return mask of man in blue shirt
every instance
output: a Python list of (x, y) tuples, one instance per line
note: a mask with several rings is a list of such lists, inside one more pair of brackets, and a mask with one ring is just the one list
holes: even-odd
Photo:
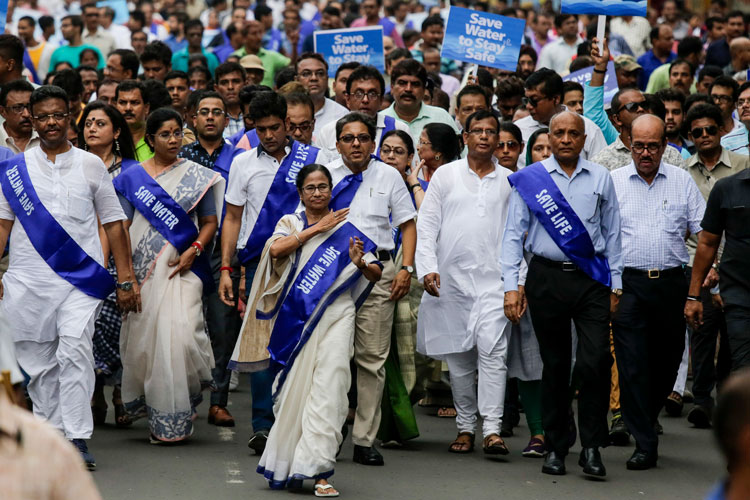
[[(585, 142), (585, 125), (582, 117), (570, 111), (563, 111), (550, 120), (550, 140), (553, 156), (518, 172), (510, 199), (501, 257), (505, 290), (505, 313), (512, 322), (518, 322), (523, 312), (526, 297), (544, 365), (542, 380), (543, 424), (548, 453), (542, 468), (543, 473), (561, 475), (566, 473), (564, 461), (569, 449), (569, 427), (571, 351), (571, 321), (575, 322), (579, 343), (576, 372), (581, 384), (578, 406), (582, 449), (579, 462), (586, 474), (600, 477), (607, 474), (598, 449), (609, 444), (607, 422), (612, 358), (609, 345), (609, 315), (616, 310), (622, 290), (622, 267), (620, 217), (616, 193), (611, 177), (605, 168), (580, 157)], [(559, 223), (569, 224), (570, 220), (585, 229), (576, 240), (588, 239), (595, 256), (589, 259), (576, 258), (576, 265), (557, 243), (566, 244)], [(533, 181), (547, 182), (548, 189), (539, 191), (539, 182), (533, 182), (532, 206), (528, 206), (517, 187), (528, 171), (539, 177)], [(525, 286), (519, 274), (525, 251), (532, 254)], [(535, 214), (543, 199), (545, 222), (554, 221), (555, 228), (548, 232)], [(559, 207), (565, 199), (570, 205), (567, 210)], [(598, 273), (592, 272), (595, 262)], [(586, 266), (586, 273), (578, 264)], [(608, 270), (603, 262), (608, 260)]]
[(645, 90), (651, 73), (658, 67), (670, 62), (677, 57), (676, 53), (671, 50), (674, 43), (674, 38), (672, 28), (666, 24), (662, 24), (653, 28), (650, 33), (650, 40), (653, 48), (640, 56), (637, 61), (643, 68), (639, 77), (639, 89)]

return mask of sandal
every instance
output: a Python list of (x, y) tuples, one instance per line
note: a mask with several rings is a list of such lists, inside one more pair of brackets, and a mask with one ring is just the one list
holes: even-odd
[(452, 453), (464, 454), (469, 453), (474, 451), (475, 434), (468, 432), (459, 432), (456, 439), (450, 444), (448, 451)]
[[(335, 490), (331, 484), (324, 484), (316, 483), (314, 486), (314, 493), (316, 497), (339, 497), (339, 492)], [(334, 490), (330, 493), (329, 490)]]
[(121, 428), (127, 427), (132, 425), (133, 421), (125, 408), (121, 398), (121, 393), (120, 386), (115, 386), (113, 391), (113, 395), (112, 402), (114, 407), (115, 413), (115, 419), (116, 427)]
[(437, 411), (436, 416), (439, 418), (456, 418), (457, 414), (456, 408), (452, 407), (440, 407)]
[(483, 441), (483, 450), (485, 454), (494, 455), (509, 455), (509, 450), (501, 437), (497, 434), (493, 433), (485, 437)]

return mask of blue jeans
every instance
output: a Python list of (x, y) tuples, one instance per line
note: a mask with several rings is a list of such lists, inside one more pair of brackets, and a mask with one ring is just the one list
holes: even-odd
[[(252, 416), (252, 423), (253, 431), (269, 430), (274, 422), (272, 395), (272, 387), (274, 379), (273, 369), (269, 368), (265, 370), (250, 373)], [(246, 293), (249, 294), (256, 271), (259, 263), (259, 259), (253, 259), (245, 264), (246, 278)]]

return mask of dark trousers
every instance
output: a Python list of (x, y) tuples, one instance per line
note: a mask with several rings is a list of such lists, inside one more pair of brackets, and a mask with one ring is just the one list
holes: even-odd
[[(215, 361), (215, 368), (211, 371), (217, 389), (211, 393), (210, 400), (211, 405), (217, 405), (223, 407), (227, 407), (231, 371), (227, 368), (239, 334), (242, 322), (239, 312), (237, 308), (228, 306), (221, 301), (218, 294), (218, 287), (220, 276), (221, 259), (220, 252), (220, 245), (217, 244), (211, 256), (211, 266), (217, 290), (204, 297), (205, 315)], [(236, 298), (238, 294), (240, 274), (238, 270), (232, 273), (233, 291)]]
[[(252, 426), (254, 432), (270, 429), (274, 421), (272, 395), (272, 387), (275, 376), (273, 369), (269, 368), (264, 370), (250, 373), (251, 394), (252, 406)], [(246, 280), (246, 293), (249, 295), (260, 258), (252, 260), (245, 264)], [(248, 310), (246, 314), (252, 313)]]
[(580, 382), (580, 391), (578, 401), (578, 418), (582, 447), (603, 447), (609, 444), (607, 417), (609, 404), (610, 372), (612, 361), (609, 345), (609, 320), (610, 290), (581, 271), (566, 271), (543, 262), (535, 256), (529, 266), (526, 287), (527, 299), (543, 362), (542, 389), (543, 425), (547, 447), (562, 457), (568, 454), (571, 365), (571, 319), (575, 325), (579, 339), (576, 358), (575, 375)]
[[(731, 359), (727, 336), (727, 332), (724, 312), (713, 304), (709, 290), (701, 288), (701, 301), (703, 305), (703, 324), (697, 329), (691, 329), (690, 333), (693, 382), (692, 390), (695, 399), (694, 404), (710, 409), (714, 407), (713, 390), (723, 382), (729, 374), (731, 363)], [(688, 283), (693, 268), (687, 267), (687, 274)], [(718, 361), (716, 357), (717, 341), (719, 345)]]
[(742, 368), (750, 366), (750, 307), (743, 305), (728, 304), (725, 308), (725, 315), (727, 327), (727, 333), (728, 341), (731, 352), (731, 370), (736, 371)]
[(635, 440), (637, 448), (648, 453), (657, 453), (658, 438), (654, 428), (658, 415), (673, 388), (684, 350), (685, 329), (684, 306), (687, 294), (687, 285), (682, 269), (654, 280), (626, 269), (623, 275), (623, 294), (620, 300), (619, 309), (612, 321), (615, 352), (619, 376), (621, 409), (624, 420)]

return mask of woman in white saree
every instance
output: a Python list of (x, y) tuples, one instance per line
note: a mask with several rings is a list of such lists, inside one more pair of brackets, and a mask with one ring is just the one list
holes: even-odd
[(143, 308), (140, 313), (129, 315), (123, 322), (120, 339), (120, 347), (123, 366), (122, 395), (128, 413), (134, 418), (148, 417), (151, 444), (184, 440), (192, 434), (195, 408), (202, 398), (201, 391), (211, 383), (211, 372), (214, 362), (209, 339), (205, 331), (202, 304), (203, 281), (200, 277), (201, 251), (212, 242), (218, 223), (217, 214), (221, 211), (224, 182), (220, 175), (191, 161), (177, 158), (182, 138), (182, 118), (173, 109), (161, 108), (148, 117), (145, 138), (156, 155), (140, 165), (132, 166), (115, 179), (115, 185), (127, 216), (135, 271), (140, 284)]
[(230, 367), (244, 371), (262, 369), (270, 365), (279, 369), (274, 385), (274, 413), (276, 418), (257, 469), (274, 489), (301, 487), (303, 480), (313, 479), (315, 496), (332, 497), (340, 495), (327, 480), (332, 475), (348, 407), (347, 391), (350, 384), (349, 361), (353, 354), (353, 340), (356, 305), (364, 300), (373, 282), (380, 278), (381, 266), (372, 253), (376, 246), (346, 219), (348, 208), (334, 212), (327, 208), (331, 197), (332, 176), (323, 165), (312, 164), (301, 169), (295, 182), (305, 211), (284, 216), (277, 224), (274, 235), (267, 241), (250, 293), (250, 303)]

